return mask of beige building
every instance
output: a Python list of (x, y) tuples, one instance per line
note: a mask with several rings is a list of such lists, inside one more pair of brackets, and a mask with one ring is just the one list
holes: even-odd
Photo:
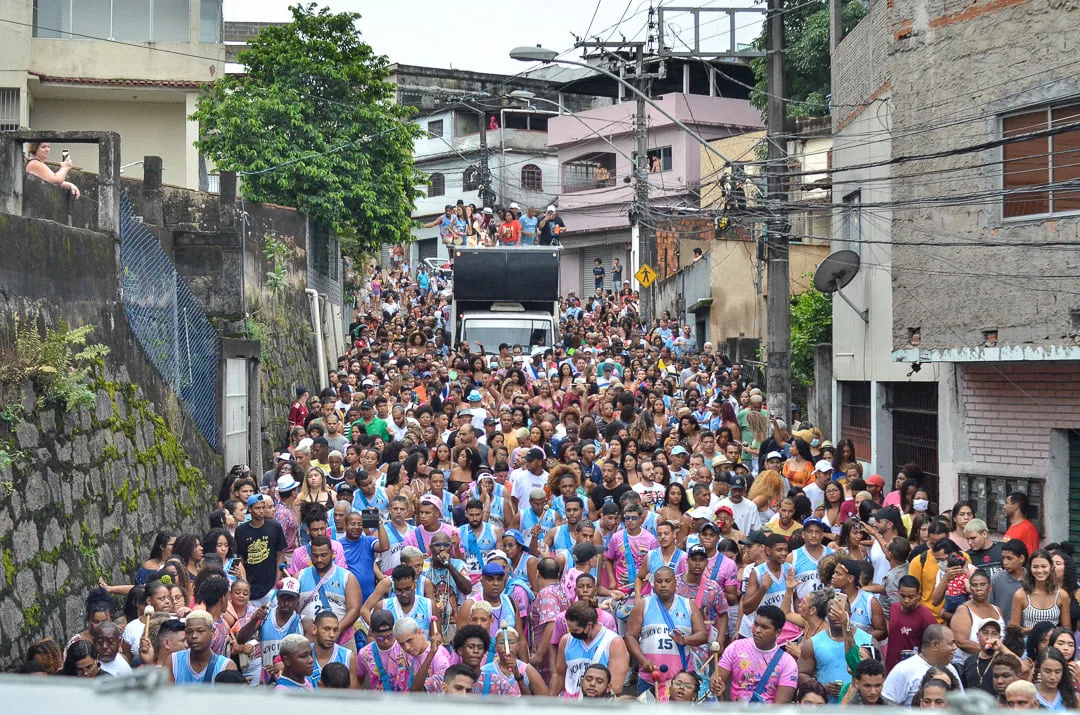
[[(162, 157), (165, 183), (190, 188), (207, 188), (207, 170), (192, 142), (199, 137), (198, 123), (188, 120), (202, 87), (224, 74), (225, 50), (222, 41), (222, 0), (0, 0), (0, 129), (26, 128), (48, 130), (108, 130), (120, 133), (124, 176), (142, 177), (140, 161), (148, 154)], [(70, 148), (75, 166), (96, 167), (98, 158), (85, 155), (91, 147), (74, 146)]]
[[(715, 343), (732, 338), (764, 338), (766, 331), (767, 276), (764, 263), (757, 260), (757, 238), (761, 236), (761, 224), (744, 218), (732, 221), (732, 225), (718, 240), (684, 241), (679, 250), (680, 267), (685, 268), (694, 260), (693, 248), (700, 248), (707, 254), (710, 277), (711, 294), (707, 338)], [(766, 136), (761, 130), (710, 142), (720, 153), (732, 160), (733, 165), (727, 165), (712, 152), (702, 147), (701, 156), (702, 174), (701, 209), (718, 209), (725, 202), (721, 187), (743, 181), (746, 208), (753, 209), (765, 188), (765, 180), (760, 171), (758, 148)], [(831, 127), (828, 119), (800, 122), (797, 128), (801, 138), (789, 141), (789, 164), (793, 174), (788, 201), (826, 205), (832, 200), (826, 172), (831, 148)], [(828, 241), (831, 235), (831, 210), (808, 208), (804, 210), (793, 210), (789, 215), (792, 224), (790, 262), (791, 292), (801, 294), (811, 283), (811, 274), (829, 252)], [(821, 169), (821, 176), (806, 173)]]

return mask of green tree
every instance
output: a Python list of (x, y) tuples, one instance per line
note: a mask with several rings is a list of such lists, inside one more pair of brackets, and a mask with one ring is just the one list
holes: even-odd
[(806, 390), (814, 383), (814, 349), (817, 344), (830, 343), (832, 339), (832, 296), (822, 293), (810, 286), (802, 293), (791, 297), (790, 330), (790, 350), (793, 394), (799, 395), (805, 402)]
[(240, 172), (244, 195), (251, 200), (291, 205), (341, 234), (343, 250), (354, 257), (377, 249), (380, 244), (396, 243), (409, 239), (416, 188), (426, 180), (413, 166), (412, 146), (421, 129), (407, 120), (413, 110), (394, 103), (394, 87), (389, 81), (389, 61), (363, 42), (356, 26), (357, 13), (334, 13), (311, 5), (290, 7), (294, 19), (289, 24), (265, 28), (238, 57), (247, 69), (246, 74), (223, 77), (201, 97), (193, 117), (201, 123), (202, 138), (195, 145), (221, 169)]
[[(783, 6), (786, 50), (785, 63), (786, 97), (791, 100), (787, 105), (787, 116), (794, 118), (821, 116), (829, 114), (828, 100), (831, 80), (829, 18), (828, 3), (824, 0), (785, 0)], [(765, 58), (754, 58), (751, 63), (757, 87), (751, 94), (752, 105), (765, 112), (768, 91)], [(849, 0), (842, 9), (844, 33), (850, 31), (867, 12), (865, 4), (860, 0)], [(755, 48), (762, 49), (766, 46), (765, 28), (754, 42)]]

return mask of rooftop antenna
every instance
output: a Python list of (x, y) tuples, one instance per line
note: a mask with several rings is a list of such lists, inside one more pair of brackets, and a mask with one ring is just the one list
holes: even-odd
[(815, 288), (822, 293), (829, 294), (837, 294), (845, 302), (868, 324), (869, 309), (860, 309), (846, 296), (840, 290), (845, 287), (854, 279), (860, 268), (860, 256), (852, 250), (839, 250), (826, 257), (818, 267), (814, 275), (813, 282)]

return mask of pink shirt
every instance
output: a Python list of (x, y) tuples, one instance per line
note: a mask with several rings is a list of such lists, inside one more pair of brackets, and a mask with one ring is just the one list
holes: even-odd
[[(430, 542), (434, 535), (440, 532), (446, 534), (452, 541), (456, 532), (452, 526), (442, 523), (436, 532), (429, 532), (423, 527), (418, 527), (414, 529), (407, 535), (403, 538), (402, 543), (406, 546), (411, 546), (418, 547), (426, 555), (430, 557), (431, 553), (430, 546)], [(422, 538), (423, 543), (417, 542)]]
[[(731, 673), (730, 684), (730, 701), (748, 702), (776, 652), (776, 648), (763, 652), (756, 647), (752, 638), (743, 638), (733, 642), (724, 651), (718, 663), (719, 668), (727, 670)], [(767, 703), (774, 703), (778, 687), (797, 687), (798, 679), (798, 668), (796, 662), (792, 656), (784, 652), (777, 665), (773, 670), (760, 697)]]
[(894, 490), (886, 495), (883, 502), (883, 506), (900, 506), (901, 495), (899, 490)]
[[(616, 581), (620, 589), (629, 589), (633, 587), (630, 583), (623, 538), (625, 529), (619, 529), (612, 536), (605, 553), (606, 558), (613, 561)], [(629, 536), (630, 551), (639, 574), (642, 570), (646, 554), (651, 550), (660, 547), (656, 537), (643, 528), (637, 536)]]
[[(718, 551), (709, 561), (704, 576), (705, 577), (715, 581), (724, 589), (739, 586), (738, 568), (735, 562), (730, 558)], [(720, 567), (716, 566), (718, 558), (720, 561)]]
[[(382, 672), (388, 675), (392, 692), (405, 692), (407, 688), (408, 667), (407, 662), (407, 656), (399, 644), (395, 641), (389, 651), (380, 650), (379, 655), (382, 666)], [(356, 660), (357, 678), (362, 679), (367, 678), (369, 690), (384, 691), (384, 685), (380, 672), (375, 663), (373, 649), (377, 647), (374, 641), (369, 643), (358, 652)]]
[[(452, 663), (450, 652), (444, 646), (440, 646), (429, 667), (428, 676), (436, 675), (441, 677)], [(418, 671), (427, 657), (430, 648), (429, 644), (429, 648), (419, 655), (414, 657), (405, 654), (407, 665), (406, 683), (408, 684), (408, 680), (410, 676)]]
[[(300, 571), (310, 566), (311, 564), (310, 554), (307, 546), (302, 546), (293, 552), (289, 570), (291, 574), (298, 575)], [(348, 568), (347, 562), (343, 550), (341, 543), (335, 539), (331, 539), (330, 541), (334, 558), (334, 563), (343, 568)]]

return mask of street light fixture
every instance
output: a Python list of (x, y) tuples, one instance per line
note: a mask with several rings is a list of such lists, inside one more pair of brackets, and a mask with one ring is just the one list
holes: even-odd
[(726, 163), (733, 164), (730, 160), (692, 129), (667, 111), (635, 86), (617, 75), (604, 68), (575, 60), (558, 59), (558, 52), (538, 46), (523, 46), (512, 49), (510, 53), (511, 59), (527, 62), (542, 62), (548, 64), (562, 64), (586, 68), (599, 73), (613, 80), (626, 88), (643, 101), (669, 120)]

